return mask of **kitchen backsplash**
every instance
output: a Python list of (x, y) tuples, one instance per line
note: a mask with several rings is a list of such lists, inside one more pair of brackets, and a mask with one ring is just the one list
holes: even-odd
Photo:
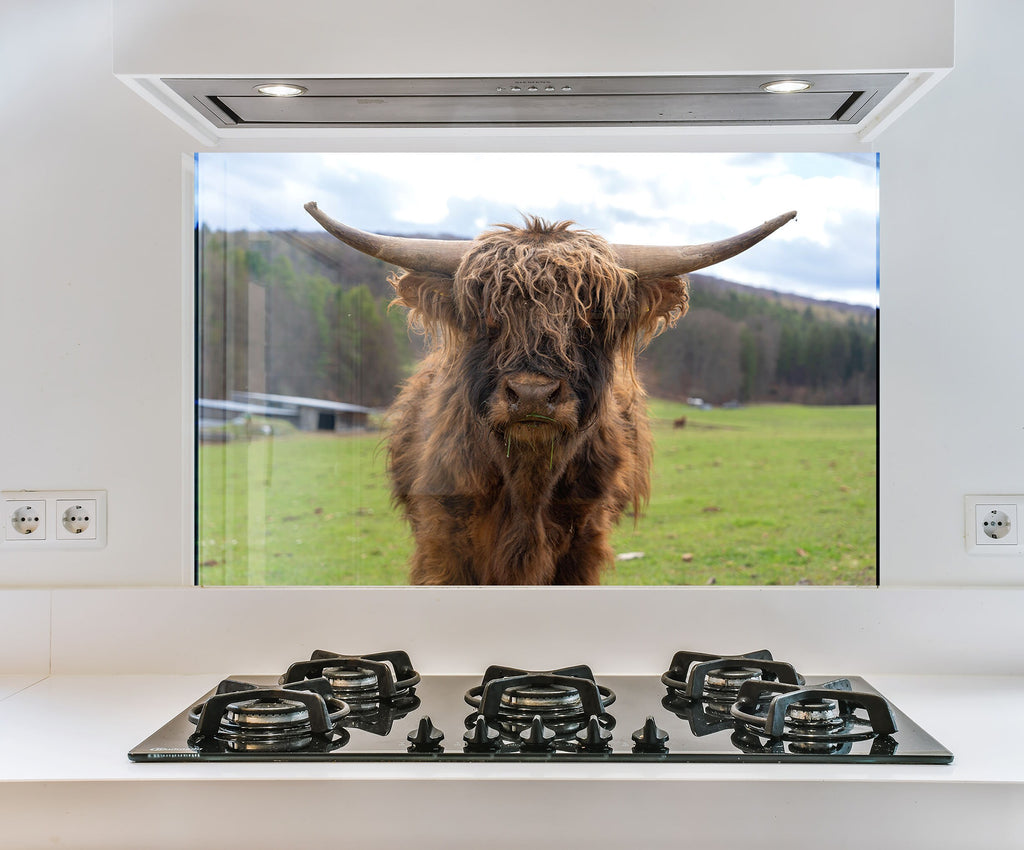
[(493, 662), (540, 670), (583, 662), (606, 674), (648, 673), (662, 669), (678, 646), (693, 645), (730, 655), (768, 647), (777, 655), (797, 660), (809, 672), (1024, 674), (1023, 589), (727, 588), (454, 588), (124, 589), (13, 590), (0, 592), (0, 673), (116, 674), (257, 673), (271, 671), (316, 648), (349, 654), (406, 648), (422, 673), (472, 673)]

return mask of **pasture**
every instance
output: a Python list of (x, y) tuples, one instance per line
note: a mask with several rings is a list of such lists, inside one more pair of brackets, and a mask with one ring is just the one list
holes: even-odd
[[(633, 517), (624, 517), (613, 543), (621, 558), (602, 580), (611, 585), (740, 584), (744, 585), (827, 584), (874, 584), (876, 571), (876, 408), (758, 405), (737, 409), (697, 410), (678, 403), (650, 400), (650, 412), (656, 441), (652, 500), (634, 528)], [(200, 445), (198, 456), (200, 497), (197, 553), (202, 585), (405, 585), (406, 564), (411, 548), (410, 534), (390, 502), (381, 433), (347, 435), (297, 432)], [(673, 420), (686, 415), (686, 427), (673, 428)]]

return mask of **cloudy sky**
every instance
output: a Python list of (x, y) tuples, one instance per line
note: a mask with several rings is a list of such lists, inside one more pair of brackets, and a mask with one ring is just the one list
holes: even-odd
[(874, 154), (547, 153), (291, 154), (215, 153), (198, 155), (197, 212), (200, 221), (216, 229), (319, 229), (303, 210), (303, 203), (314, 199), (330, 216), (362, 229), (402, 234), (471, 237), (497, 223), (518, 223), (526, 213), (552, 220), (572, 220), (614, 242), (646, 244), (694, 244), (732, 236), (788, 210), (798, 210), (798, 218), (746, 253), (706, 271), (728, 279), (782, 291), (861, 304), (876, 305), (878, 178)]

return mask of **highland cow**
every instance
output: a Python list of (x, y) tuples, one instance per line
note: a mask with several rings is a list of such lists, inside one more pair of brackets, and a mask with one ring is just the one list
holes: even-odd
[(367, 233), (334, 221), (311, 202), (305, 208), (328, 232), (353, 247), (406, 270), (392, 280), (396, 304), (409, 308), (409, 322), (426, 331), (430, 351), (393, 404), (388, 456), (393, 496), (410, 524), (416, 542), (409, 577), (414, 584), (597, 585), (602, 569), (613, 562), (609, 533), (626, 510), (638, 515), (649, 496), (652, 441), (635, 359), (640, 349), (687, 312), (689, 296), (685, 274), (740, 254), (796, 216), (789, 212), (741, 235), (714, 243), (682, 247), (613, 245), (589, 231), (528, 217), (523, 227), (503, 225), (472, 240), (407, 239)]

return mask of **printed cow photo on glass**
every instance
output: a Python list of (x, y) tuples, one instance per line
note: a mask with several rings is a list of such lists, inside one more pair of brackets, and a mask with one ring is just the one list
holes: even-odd
[(202, 154), (197, 156), (197, 573), (202, 584), (872, 584), (876, 581), (877, 163), (875, 155), (781, 154)]

